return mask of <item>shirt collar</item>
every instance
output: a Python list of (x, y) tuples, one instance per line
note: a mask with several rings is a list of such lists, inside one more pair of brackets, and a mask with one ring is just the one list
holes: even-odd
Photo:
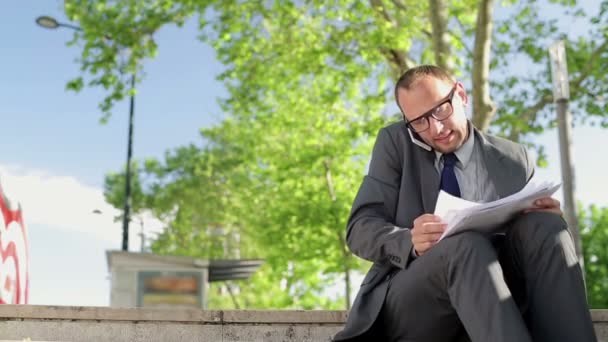
[[(462, 166), (462, 168), (466, 168), (467, 165), (471, 158), (472, 153), (474, 148), (474, 132), (472, 124), (469, 120), (467, 124), (468, 130), (468, 135), (467, 139), (463, 145), (459, 149), (454, 152)], [(441, 160), (442, 153), (437, 151), (435, 151), (437, 161)]]

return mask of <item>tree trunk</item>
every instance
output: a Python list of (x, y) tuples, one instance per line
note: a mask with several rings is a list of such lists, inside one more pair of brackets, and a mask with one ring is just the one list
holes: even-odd
[(495, 113), (495, 106), (490, 97), (489, 90), (489, 82), (490, 56), (492, 37), (494, 0), (483, 0), (479, 2), (478, 9), (473, 62), (473, 89), (472, 93), (473, 99), (473, 124), (480, 130), (485, 132), (489, 127), (492, 119)]
[(345, 306), (346, 310), (350, 310), (351, 296), (351, 286), (350, 269), (349, 262), (345, 263), (344, 271), (345, 291)]
[[(341, 244), (344, 263), (344, 271), (345, 293), (345, 306), (346, 310), (350, 310), (351, 296), (350, 260), (352, 256), (348, 250), (347, 246), (342, 234), (338, 232), (338, 240)], [(323, 164), (325, 169), (326, 177), (326, 181), (330, 198), (332, 202), (336, 202), (336, 196), (333, 182), (333, 178), (331, 172), (331, 163), (330, 159), (326, 159)], [(339, 213), (336, 213), (335, 217), (336, 225), (339, 224), (340, 221), (338, 217)]]
[(447, 24), (448, 20), (448, 10), (446, 2), (442, 0), (430, 0), (429, 7), (432, 30), (431, 38), (436, 65), (449, 71), (452, 71), (453, 67), (450, 62), (450, 46), (448, 38)]
[(240, 309), (240, 306), (236, 297), (234, 293), (230, 284), (229, 282), (225, 283), (226, 288), (230, 296), (233, 303), (235, 309)]

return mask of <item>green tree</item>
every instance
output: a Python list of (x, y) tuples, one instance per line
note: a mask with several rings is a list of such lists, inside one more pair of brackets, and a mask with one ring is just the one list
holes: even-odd
[[(291, 93), (307, 89), (308, 85), (300, 78), (329, 73), (336, 76), (336, 90), (341, 89), (344, 83), (386, 85), (386, 78), (394, 79), (407, 68), (419, 63), (436, 63), (462, 75), (462, 69), (472, 76), (473, 120), (482, 131), (495, 124), (499, 132), (516, 139), (527, 133), (538, 133), (555, 123), (547, 107), (552, 101), (547, 45), (555, 39), (567, 39), (569, 68), (572, 76), (571, 88), (575, 117), (581, 121), (597, 118), (602, 125), (607, 123), (601, 96), (606, 90), (606, 76), (600, 68), (606, 64), (608, 1), (597, 2), (597, 14), (588, 17), (575, 0), (520, 1), (470, 0), (449, 1), (441, 0), (418, 1), (410, 0), (331, 1), (275, 2), (254, 1), (136, 0), (115, 1), (65, 0), (65, 10), (68, 17), (80, 24), (84, 31), (75, 33), (75, 42), (84, 42), (80, 61), (83, 72), (93, 77), (87, 85), (104, 87), (110, 92), (101, 104), (102, 110), (108, 115), (114, 102), (131, 92), (126, 73), (136, 71), (144, 58), (152, 58), (158, 53), (153, 34), (165, 25), (181, 25), (194, 15), (199, 15), (201, 39), (217, 49), (219, 58), (228, 68), (220, 78), (229, 88), (231, 97), (225, 104), (230, 111), (247, 109), (236, 102), (265, 105), (267, 93), (286, 91)], [(564, 22), (578, 19), (590, 29), (584, 36), (571, 37), (558, 27), (558, 18), (549, 16), (549, 7)], [(81, 90), (84, 84), (82, 76), (69, 83), (70, 89)], [(511, 15), (494, 18), (497, 9)], [(490, 96), (491, 89), (500, 102), (498, 107)], [(390, 87), (376, 87), (385, 96)], [(126, 48), (130, 52), (125, 60), (120, 58)]]
[[(106, 202), (119, 209), (124, 209), (125, 189), (126, 180), (125, 175), (126, 171), (122, 172), (113, 172), (106, 174), (104, 182), (104, 195)], [(131, 167), (132, 176), (131, 181), (131, 209), (134, 216), (141, 214), (146, 209), (150, 207), (150, 198), (146, 196), (142, 184), (141, 177), (145, 175), (138, 165), (136, 161), (133, 161)], [(114, 219), (117, 221), (122, 219), (123, 215), (121, 210), (121, 214)]]
[[(202, 132), (213, 148), (191, 146), (166, 157), (164, 162), (154, 161), (147, 170), (159, 179), (149, 184), (150, 208), (168, 220), (167, 232), (154, 245), (159, 253), (212, 254), (211, 249), (202, 252), (200, 243), (211, 237), (201, 234), (214, 225), (240, 230), (250, 240), (251, 253), (266, 259), (265, 278), (252, 283), (262, 293), (284, 283), (272, 305), (308, 307), (320, 302), (323, 285), (342, 277), (346, 285), (345, 303), (350, 303), (350, 272), (365, 267), (348, 253), (344, 243), (344, 227), (350, 205), (365, 166), (375, 132), (394, 114), (386, 105), (396, 76), (417, 63), (434, 63), (446, 67), (459, 76), (470, 74), (473, 103), (473, 120), (477, 126), (527, 142), (555, 122), (547, 105), (552, 102), (546, 46), (552, 39), (567, 38), (569, 66), (574, 79), (571, 89), (577, 120), (597, 119), (606, 125), (603, 100), (597, 96), (606, 92), (608, 83), (600, 67), (606, 64), (608, 1), (598, 2), (598, 14), (587, 18), (574, 1), (523, 1), (463, 0), (457, 1), (371, 0), (317, 1), (255, 1), (133, 0), (116, 1), (65, 0), (66, 14), (84, 29), (75, 33), (75, 41), (83, 44), (81, 63), (83, 74), (68, 85), (75, 90), (82, 89), (85, 77), (90, 77), (89, 86), (103, 86), (109, 93), (100, 105), (107, 118), (114, 103), (130, 92), (125, 75), (139, 71), (144, 58), (153, 58), (158, 51), (153, 34), (165, 25), (180, 24), (198, 14), (202, 41), (213, 46), (226, 69), (219, 77), (230, 95), (219, 103), (229, 118), (219, 126)], [(589, 21), (589, 38), (569, 37), (559, 30), (556, 19), (546, 16), (542, 9), (550, 3), (565, 17)], [(211, 166), (219, 172), (208, 178), (196, 170), (206, 170)], [(260, 299), (252, 300), (248, 306), (269, 305)], [(495, 19), (496, 9), (510, 14)], [(523, 69), (517, 67), (524, 61), (530, 66)]]
[(592, 308), (601, 309), (608, 308), (608, 208), (601, 208), (592, 204), (588, 209), (580, 210), (579, 218), (579, 222), (584, 249), (586, 280), (589, 304)]

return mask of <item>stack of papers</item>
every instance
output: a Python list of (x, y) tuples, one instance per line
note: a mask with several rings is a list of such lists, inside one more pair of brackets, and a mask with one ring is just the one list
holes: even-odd
[(525, 209), (534, 207), (533, 203), (536, 199), (551, 196), (562, 184), (544, 181), (538, 182), (530, 180), (523, 189), (514, 194), (496, 201), (485, 203), (478, 203), (464, 200), (453, 196), (444, 191), (440, 191), (437, 202), (436, 209), (434, 214), (442, 218), (442, 219), (448, 225), (439, 240), (459, 232), (471, 230), (490, 233), (495, 231), (505, 223)]

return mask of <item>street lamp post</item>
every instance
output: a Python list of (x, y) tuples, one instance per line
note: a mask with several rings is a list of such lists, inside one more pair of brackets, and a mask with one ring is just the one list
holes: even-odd
[(553, 97), (557, 107), (558, 129), (560, 153), (565, 219), (571, 232), (575, 244), (575, 248), (581, 267), (584, 272), (584, 261), (576, 211), (575, 192), (575, 176), (573, 164), (572, 139), (571, 131), (572, 119), (568, 109), (570, 93), (569, 88), (566, 54), (564, 41), (560, 40), (550, 46), (549, 51), (553, 85)]
[[(135, 96), (132, 91), (130, 95), (130, 100), (128, 128), (127, 159), (125, 182), (125, 192), (122, 228), (122, 251), (128, 251), (129, 230), (131, 203), (131, 163), (132, 155), (133, 133), (133, 122), (134, 114)], [(65, 23), (58, 22), (56, 19), (48, 16), (40, 16), (34, 21), (41, 27), (49, 29), (56, 29), (60, 27), (63, 27), (78, 31), (82, 31), (81, 27)], [(134, 89), (136, 78), (135, 71), (131, 75), (131, 89)]]
[[(131, 169), (132, 147), (133, 125), (135, 98), (134, 93), (131, 91), (130, 98), (128, 130), (127, 159), (125, 182), (125, 197), (124, 201), (123, 224), (122, 251), (128, 251), (129, 230), (131, 203)], [(131, 76), (131, 89), (134, 89), (135, 85), (135, 72), (133, 72)]]

